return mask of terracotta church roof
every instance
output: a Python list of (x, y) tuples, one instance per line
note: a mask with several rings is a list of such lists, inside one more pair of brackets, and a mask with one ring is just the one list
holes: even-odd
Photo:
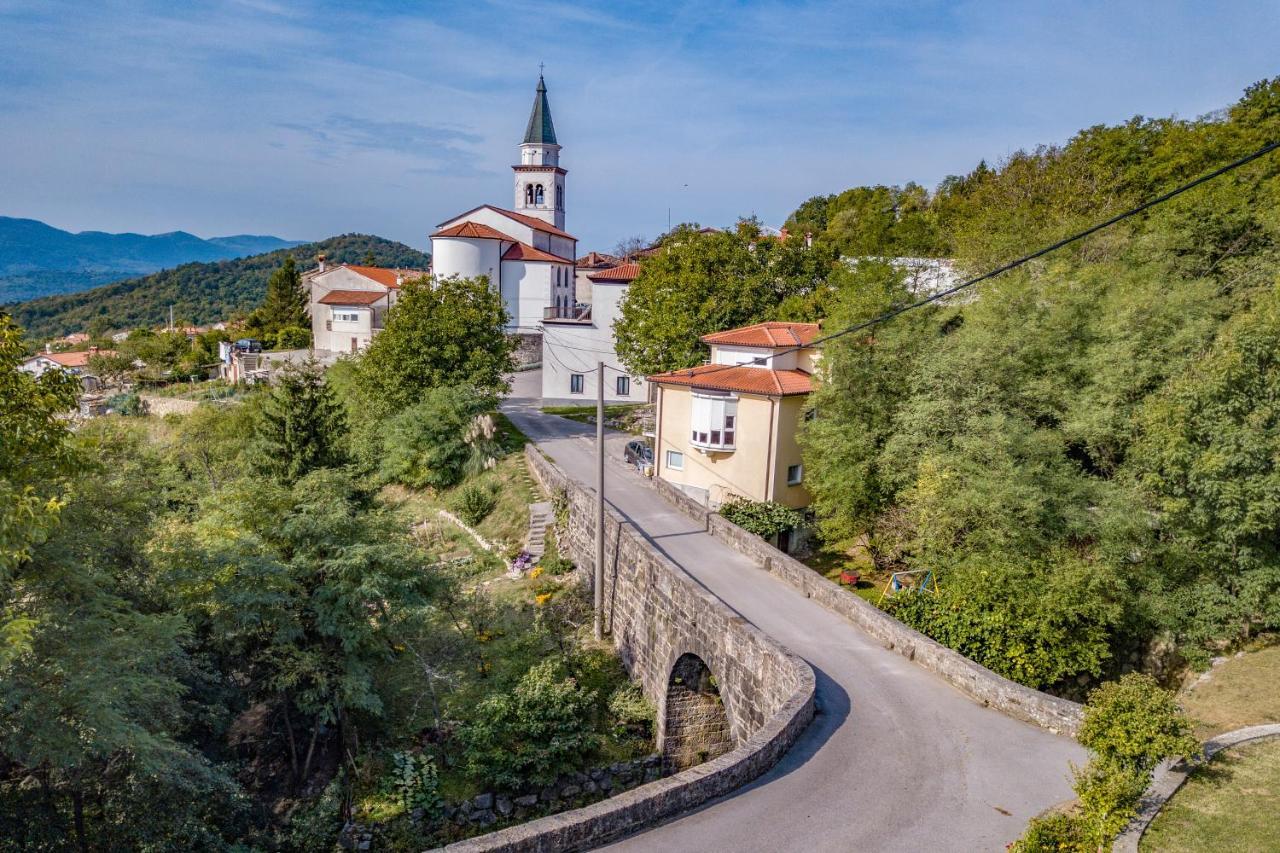
[(513, 238), (487, 225), (468, 221), (439, 231), (431, 235), (432, 238), (458, 237), (488, 239), (496, 239), (514, 242)]
[(563, 264), (571, 263), (570, 259), (560, 257), (536, 248), (524, 243), (517, 242), (504, 252), (501, 260), (517, 260), (541, 262), (547, 262)]

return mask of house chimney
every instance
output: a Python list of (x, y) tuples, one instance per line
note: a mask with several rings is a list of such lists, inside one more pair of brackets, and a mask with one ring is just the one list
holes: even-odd
[(401, 272), (397, 270), (396, 275), (396, 284), (398, 288), (403, 282), (403, 276)]
[(322, 253), (318, 255), (318, 264), (319, 272), (324, 272), (326, 269), (326, 255)]

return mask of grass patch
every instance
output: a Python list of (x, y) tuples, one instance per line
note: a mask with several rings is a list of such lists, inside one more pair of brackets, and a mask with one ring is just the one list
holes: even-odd
[(1205, 681), (1192, 683), (1179, 697), (1180, 703), (1197, 725), (1196, 735), (1201, 739), (1246, 726), (1267, 723), (1280, 723), (1280, 643), (1252, 651), (1230, 659), (1213, 668)]
[[(818, 549), (803, 559), (804, 563), (816, 572), (830, 580), (843, 586), (874, 605), (879, 601), (883, 590), (890, 577), (890, 573), (878, 571), (864, 548), (853, 546), (828, 545)], [(845, 570), (859, 574), (861, 579), (856, 585), (842, 584), (840, 578)]]
[[(641, 425), (640, 412), (648, 404), (613, 404), (604, 406), (606, 426), (635, 434), (641, 434), (642, 430)], [(548, 406), (541, 408), (543, 413), (559, 416), (582, 423), (595, 424), (596, 405), (585, 405), (583, 406)]]
[(1220, 754), (1209, 764), (1195, 771), (1184, 786), (1164, 808), (1143, 837), (1140, 848), (1145, 853), (1189, 853), (1203, 851), (1274, 851), (1280, 848), (1280, 740), (1273, 739), (1234, 748)]

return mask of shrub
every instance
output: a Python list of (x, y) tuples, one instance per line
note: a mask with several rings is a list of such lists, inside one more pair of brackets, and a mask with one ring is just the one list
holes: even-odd
[(511, 693), (495, 693), (477, 705), (473, 717), (459, 729), (467, 772), (479, 784), (506, 790), (521, 790), (531, 785), (548, 784), (564, 771), (580, 766), (585, 756), (596, 744), (590, 725), (594, 696), (565, 673), (562, 663), (556, 660), (548, 660), (529, 668)]
[(399, 482), (414, 488), (446, 488), (460, 481), (474, 452), (473, 445), (484, 437), (473, 431), (476, 418), (493, 406), (493, 399), (467, 388), (438, 387), (429, 389), (418, 403), (389, 418), (380, 430), (382, 451), (378, 461), (380, 477), (387, 482)]
[(1096, 853), (1098, 846), (1097, 840), (1092, 836), (1084, 822), (1076, 815), (1058, 813), (1032, 820), (1023, 836), (1010, 847), (1011, 853)]
[(453, 500), (453, 507), (466, 523), (473, 526), (478, 524), (492, 512), (496, 505), (496, 498), (491, 489), (487, 488), (476, 483), (468, 483), (461, 488)]
[(1079, 738), (1080, 742), (1094, 753), (1097, 759), (1106, 765), (1148, 774), (1164, 759), (1175, 756), (1190, 757), (1199, 751), (1200, 745), (1192, 735), (1192, 725), (1176, 704), (1172, 693), (1161, 688), (1152, 676), (1138, 673), (1129, 673), (1092, 691), (1089, 697)]
[(544, 557), (541, 563), (544, 572), (550, 575), (562, 575), (567, 574), (573, 571), (575, 567), (572, 561), (564, 557), (557, 556), (549, 558)]
[(130, 416), (146, 416), (149, 412), (149, 407), (146, 401), (136, 392), (128, 392), (113, 396), (108, 401), (108, 407), (113, 411), (121, 415)]
[(297, 326), (288, 326), (279, 330), (273, 338), (274, 350), (294, 350), (310, 348), (311, 343), (311, 333), (310, 329)]
[(749, 532), (766, 539), (772, 539), (780, 534), (797, 527), (803, 522), (803, 515), (799, 511), (775, 502), (767, 501), (755, 501), (735, 496), (720, 507), (719, 512), (722, 517)]
[(652, 736), (652, 730), (656, 715), (655, 709), (645, 696), (637, 684), (629, 682), (618, 687), (609, 698), (608, 709), (620, 731), (639, 737), (648, 738)]
[(430, 756), (401, 751), (393, 754), (392, 785), (399, 795), (404, 806), (407, 811), (420, 808), (427, 819), (432, 820), (438, 819), (443, 811), (443, 800), (439, 792), (439, 781), (437, 768), (434, 761)]

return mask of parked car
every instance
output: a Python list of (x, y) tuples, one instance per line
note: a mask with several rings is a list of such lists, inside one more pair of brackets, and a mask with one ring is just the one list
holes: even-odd
[(648, 439), (636, 439), (627, 443), (624, 450), (624, 462), (634, 465), (638, 468), (642, 469), (653, 464), (653, 450)]

